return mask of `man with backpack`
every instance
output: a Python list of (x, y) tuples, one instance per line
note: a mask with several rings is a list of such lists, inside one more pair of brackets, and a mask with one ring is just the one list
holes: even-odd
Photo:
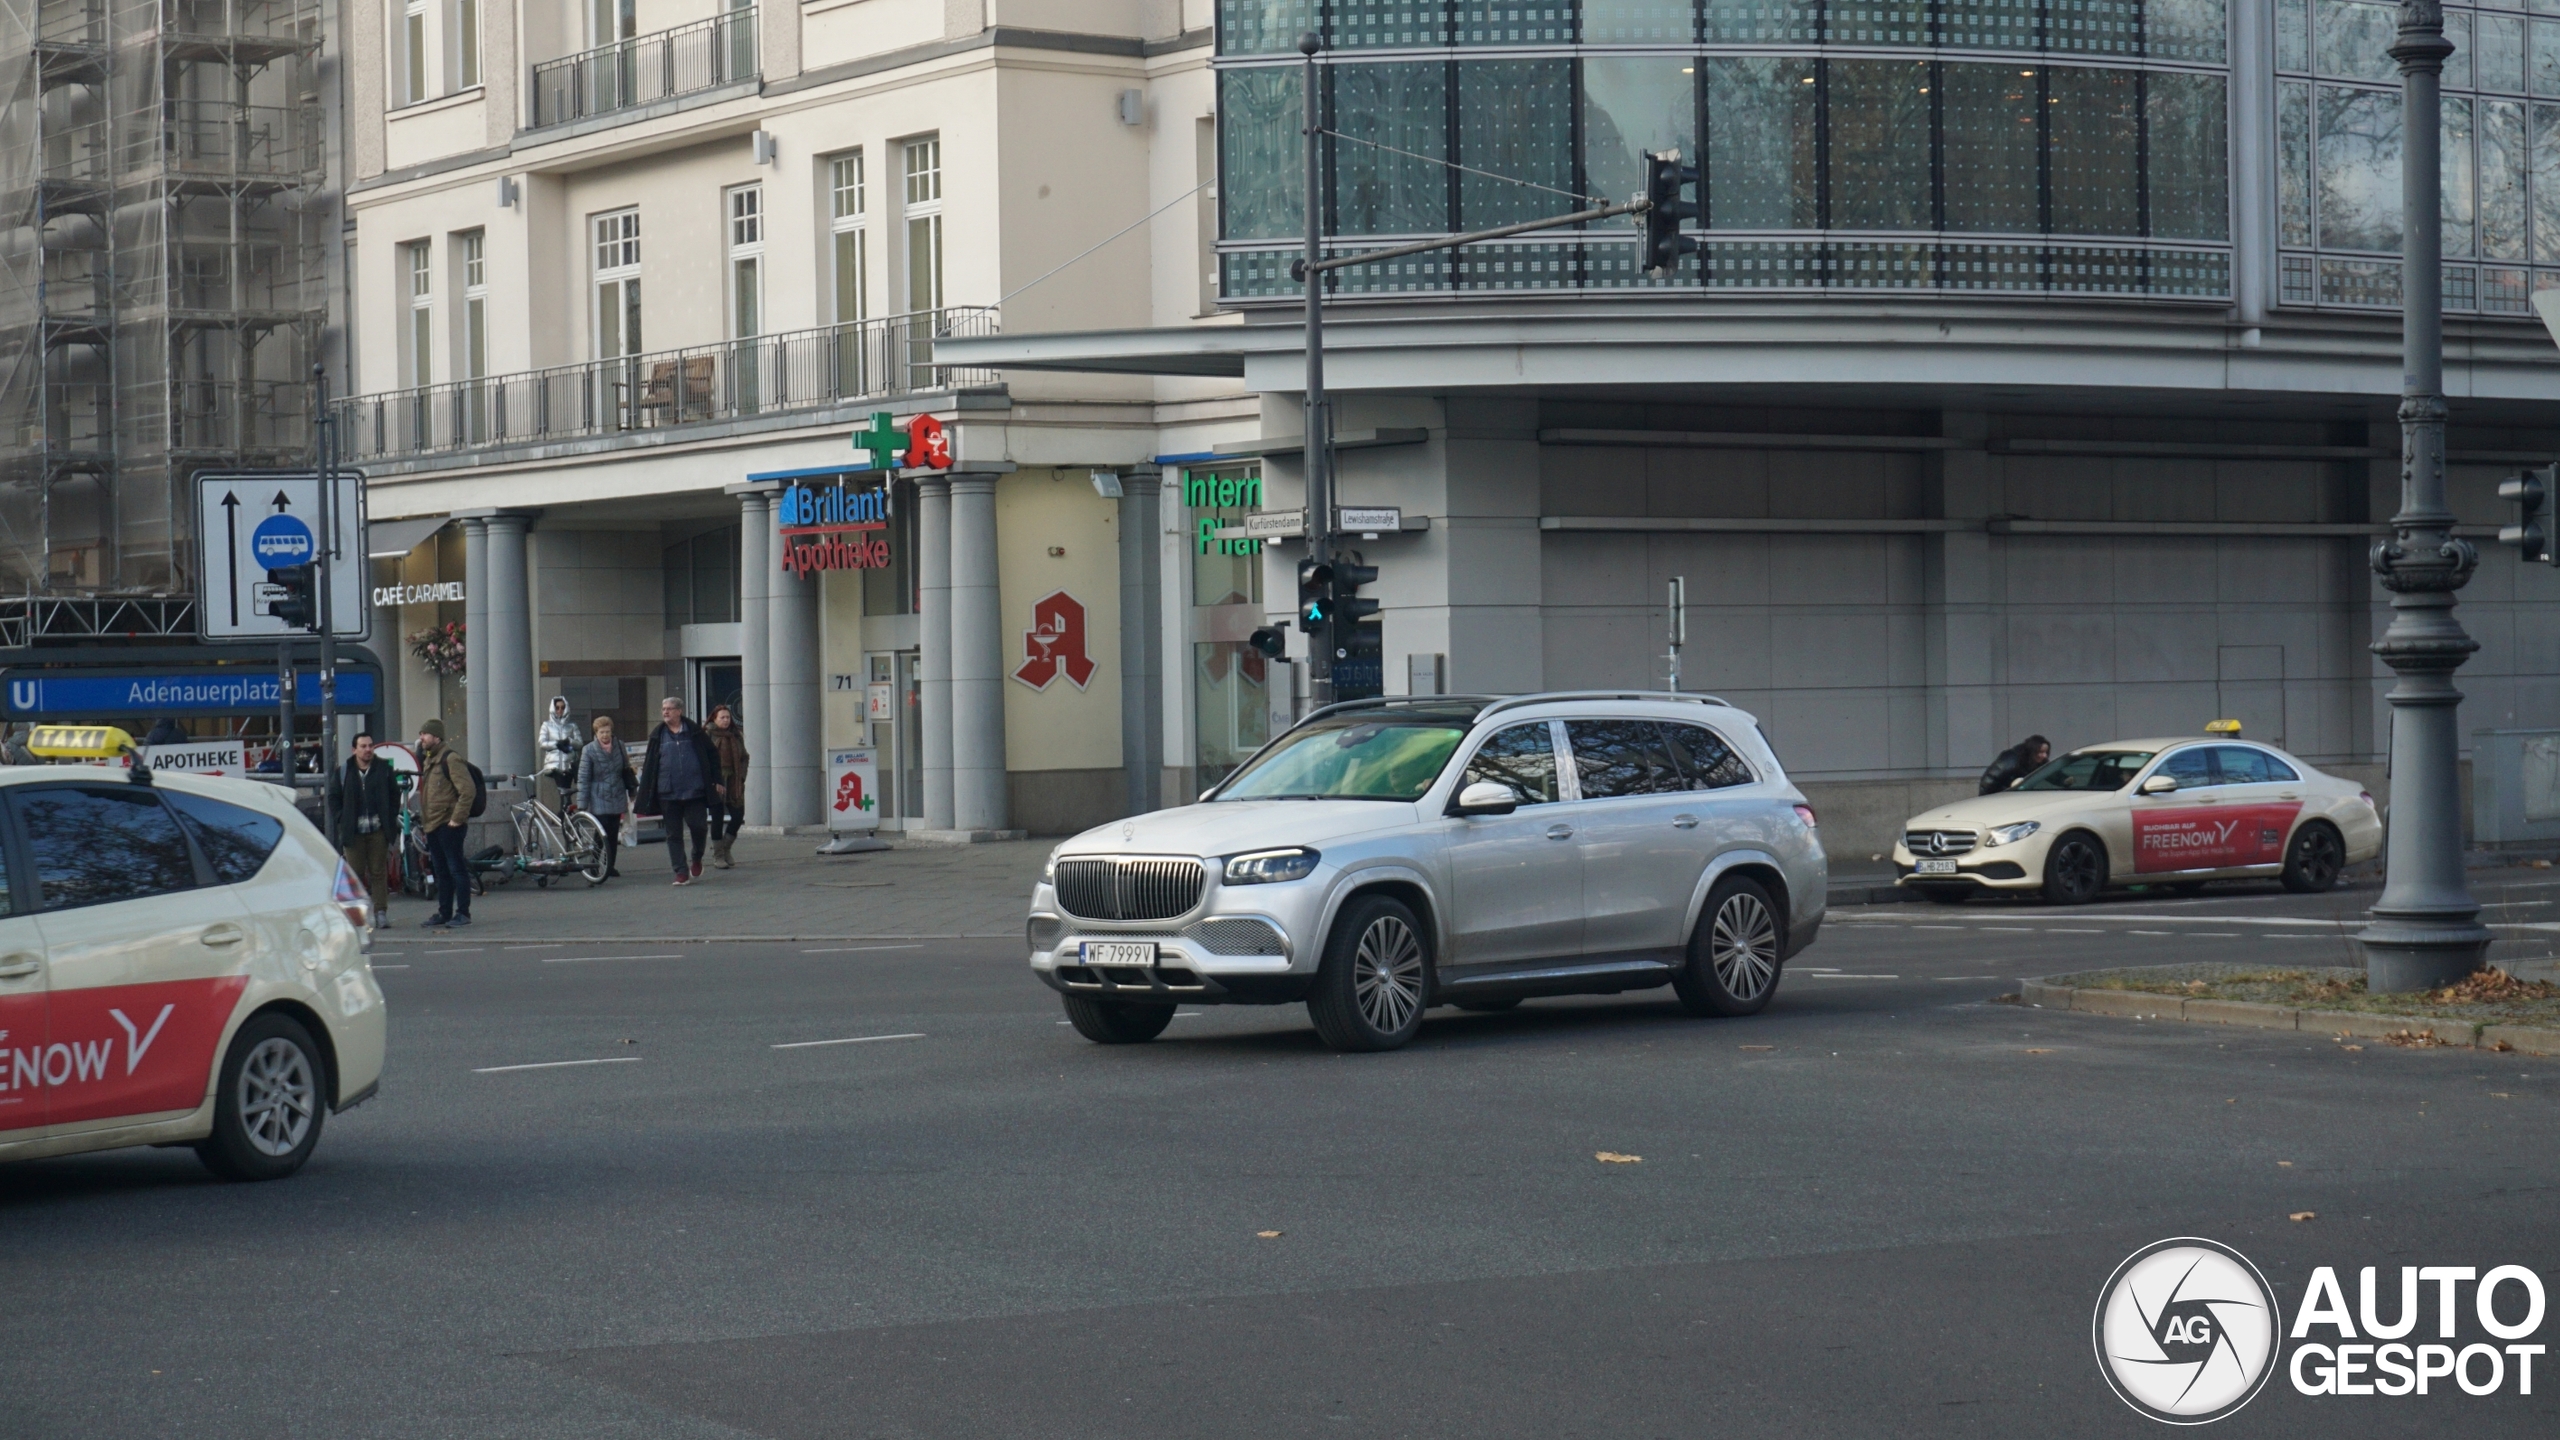
[(465, 849), (468, 821), (485, 806), (485, 787), (475, 767), (446, 744), (446, 729), (439, 717), (423, 721), (418, 735), (420, 824), (425, 833), (436, 886), (437, 914), (423, 929), (470, 925), (471, 880)]

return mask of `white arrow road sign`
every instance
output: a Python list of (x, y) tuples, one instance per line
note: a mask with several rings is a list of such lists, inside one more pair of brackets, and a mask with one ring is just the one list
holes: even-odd
[[(196, 476), (202, 578), (198, 611), (200, 636), (210, 640), (274, 640), (300, 634), (271, 617), (271, 606), (282, 590), (270, 580), (270, 567), (315, 562), (320, 526), (320, 478), (316, 472), (204, 472)], [(365, 639), (370, 617), (363, 477), (359, 472), (341, 471), (335, 483), (330, 520), (336, 543), (329, 563), (333, 630), (340, 639)]]

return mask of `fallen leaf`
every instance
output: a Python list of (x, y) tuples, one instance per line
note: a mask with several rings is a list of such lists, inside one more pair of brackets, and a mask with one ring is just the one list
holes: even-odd
[(2052, 1049), (2048, 1048), (2028, 1048), (2023, 1052), (2032, 1055), (2047, 1054), (2054, 1053)]
[(2236, 1097), (2225, 1100), (2227, 1104), (2237, 1104)]
[(2511, 1094), (2507, 1092), (2488, 1092), (2491, 1098), (2499, 1098), (2503, 1099), (2512, 1098)]
[(2294, 1162), (2281, 1160), (2276, 1162), (2279, 1167), (2284, 1168), (2292, 1168)]
[(1641, 1163), (1642, 1156), (1627, 1154), (1603, 1150), (1595, 1153), (1595, 1159), (1601, 1163), (1612, 1164), (1630, 1164)]
[(1763, 1044), (1757, 1045), (1747, 1044), (1739, 1047), (1742, 1051), (1772, 1051), (1777, 1047)]
[(2307, 1211), (2291, 1212), (2288, 1218), (2294, 1222), (2306, 1222), (2316, 1218), (2316, 1212), (2305, 1210)]
[(2360, 1045), (2351, 1044), (2347, 1044), (2340, 1047), (2344, 1050), (2349, 1051), (2361, 1051), (2364, 1047)]
[(1263, 1230), (1257, 1232), (1258, 1238), (1280, 1238), (1284, 1232), (1277, 1230)]

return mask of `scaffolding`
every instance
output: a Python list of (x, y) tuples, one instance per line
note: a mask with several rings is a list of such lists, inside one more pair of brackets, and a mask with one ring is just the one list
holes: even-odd
[[(326, 195), (318, 0), (0, 0), (0, 307), (0, 613), (0, 621), (85, 602), (123, 617), (184, 615), (185, 606), (131, 606), (136, 597), (185, 598), (196, 584), (187, 484), (200, 469), (301, 463), (310, 443), (310, 372), (325, 318)], [(72, 633), (97, 629), (66, 617)]]

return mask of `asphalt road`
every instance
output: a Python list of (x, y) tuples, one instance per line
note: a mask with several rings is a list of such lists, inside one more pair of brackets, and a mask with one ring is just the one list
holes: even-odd
[[(1415, 1046), (1384, 1057), (1325, 1053), (1297, 1009), (1203, 1009), (1148, 1047), (1097, 1048), (1075, 1037), (1009, 944), (510, 946), (402, 935), (376, 952), (394, 1023), (383, 1097), (331, 1123), (313, 1165), (282, 1185), (220, 1186), (183, 1151), (109, 1154), (0, 1168), (0, 1435), (421, 1437), (2091, 1435), (2156, 1433), (2108, 1392), (2091, 1357), (2090, 1313), (2106, 1276), (2137, 1246), (2176, 1234), (2216, 1238), (2249, 1255), (2293, 1314), (2313, 1268), (2401, 1264), (2560, 1267), (2560, 1062), (2053, 1014), (1996, 1002), (2019, 978), (2103, 964), (2230, 958), (2335, 963), (2364, 893), (2306, 901), (2271, 893), (2114, 902), (2065, 912), (2020, 905), (1843, 909), (1757, 1020), (1688, 1020), (1662, 991), (1433, 1017)], [(2246, 1435), (2555, 1434), (2560, 1375), (2537, 1370), (2534, 1396), (2304, 1399), (2279, 1379), (2221, 1430)], [(2560, 880), (2507, 891), (2505, 918), (2560, 917)], [(2524, 952), (2560, 931), (2513, 931)]]

